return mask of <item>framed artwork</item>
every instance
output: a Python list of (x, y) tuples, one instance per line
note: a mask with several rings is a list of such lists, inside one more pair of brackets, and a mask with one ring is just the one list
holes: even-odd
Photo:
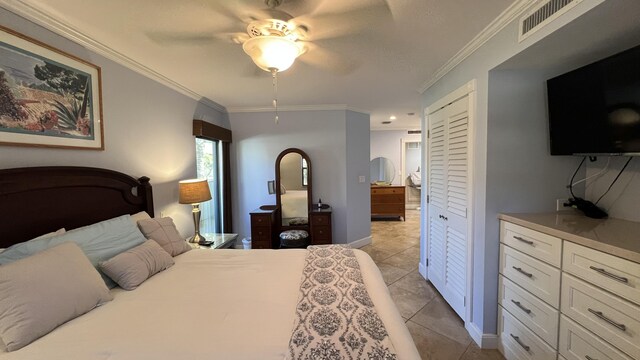
[(0, 26), (0, 145), (13, 145), (104, 150), (103, 126), (101, 92), (101, 72), (99, 67), (66, 53), (4, 27)]

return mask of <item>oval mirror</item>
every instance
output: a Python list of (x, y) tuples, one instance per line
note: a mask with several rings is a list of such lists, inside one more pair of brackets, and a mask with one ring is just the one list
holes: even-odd
[(307, 155), (301, 150), (292, 148), (283, 151), (278, 157), (276, 161), (276, 203), (280, 210), (281, 226), (291, 226), (304, 227), (308, 226), (308, 214), (312, 199), (311, 163)]
[(379, 185), (390, 185), (393, 181), (395, 177), (395, 168), (391, 160), (387, 158), (383, 157), (378, 157), (370, 161), (370, 178), (372, 183)]

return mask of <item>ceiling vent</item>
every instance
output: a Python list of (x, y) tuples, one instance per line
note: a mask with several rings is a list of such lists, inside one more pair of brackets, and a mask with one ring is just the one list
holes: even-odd
[(520, 19), (519, 36), (519, 42), (521, 42), (529, 36), (545, 26), (549, 23), (569, 10), (582, 1), (583, 0), (545, 0), (540, 2), (529, 11)]

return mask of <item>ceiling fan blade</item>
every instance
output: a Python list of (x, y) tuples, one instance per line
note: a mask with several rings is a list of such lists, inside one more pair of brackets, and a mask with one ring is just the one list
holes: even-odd
[(326, 0), (285, 0), (280, 7), (286, 11), (293, 14), (301, 14), (310, 15), (314, 14), (321, 9)]
[(378, 24), (393, 21), (392, 15), (385, 1), (372, 6), (354, 9), (344, 12), (336, 12), (312, 15), (301, 15), (289, 21), (298, 26), (304, 26), (307, 30), (307, 34), (306, 39), (311, 41), (328, 39), (360, 33), (367, 29), (372, 29), (376, 28)]
[(247, 33), (232, 32), (218, 33), (200, 33), (186, 32), (182, 33), (178, 32), (146, 32), (147, 37), (154, 42), (161, 45), (209, 45), (218, 42), (222, 42), (234, 44), (241, 44), (249, 38)]
[(320, 69), (339, 75), (346, 75), (351, 73), (357, 69), (360, 65), (358, 61), (344, 59), (344, 57), (334, 52), (313, 43), (305, 43), (306, 52), (299, 57), (301, 61)]

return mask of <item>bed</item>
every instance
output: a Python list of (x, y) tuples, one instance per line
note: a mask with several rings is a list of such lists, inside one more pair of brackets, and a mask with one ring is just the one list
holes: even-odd
[[(282, 359), (287, 356), (294, 326), (302, 276), (309, 250), (221, 250), (195, 249), (174, 257), (175, 265), (151, 277), (131, 292), (117, 287), (111, 290), (112, 300), (64, 324), (19, 350), (8, 352), (0, 341), (0, 358), (5, 359), (216, 359)], [(152, 193), (148, 178), (137, 179), (115, 172), (101, 169), (68, 167), (49, 167), (0, 170), (0, 216), (2, 220), (1, 247), (6, 247), (60, 227), (84, 226), (116, 216), (144, 211), (153, 214)], [(377, 312), (385, 327), (398, 359), (420, 359), (413, 341), (394, 304), (378, 269), (369, 256), (362, 251), (353, 250), (362, 274), (362, 279)], [(38, 204), (34, 206), (24, 204), (24, 198)], [(82, 211), (78, 211), (78, 201), (83, 205)], [(36, 228), (25, 232), (25, 226)]]

